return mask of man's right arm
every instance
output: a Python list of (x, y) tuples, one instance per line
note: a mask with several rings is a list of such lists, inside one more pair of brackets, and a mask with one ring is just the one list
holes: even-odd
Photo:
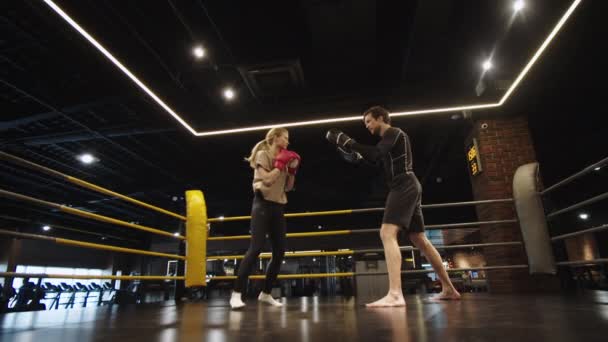
[(372, 146), (361, 144), (356, 142), (350, 145), (352, 151), (359, 152), (366, 161), (376, 164), (380, 162), (384, 156), (388, 154), (394, 145), (396, 138), (395, 130), (390, 129), (386, 131), (381, 140), (376, 146)]

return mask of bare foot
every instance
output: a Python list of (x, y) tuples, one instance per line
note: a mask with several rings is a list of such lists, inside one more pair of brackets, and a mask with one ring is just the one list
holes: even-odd
[(455, 290), (444, 290), (440, 293), (437, 295), (432, 297), (431, 299), (434, 300), (460, 300), (461, 296), (459, 292), (454, 289)]
[(366, 307), (402, 307), (406, 306), (406, 304), (402, 294), (396, 295), (390, 294), (390, 293), (383, 297), (383, 298), (372, 303), (370, 303), (366, 304)]

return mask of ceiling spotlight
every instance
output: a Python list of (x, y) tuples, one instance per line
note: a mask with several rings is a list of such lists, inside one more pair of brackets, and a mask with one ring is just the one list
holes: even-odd
[(85, 153), (80, 155), (76, 158), (80, 161), (85, 164), (90, 164), (97, 161), (97, 159), (91, 154), (89, 153)]
[(223, 92), (223, 95), (226, 100), (232, 100), (235, 96), (235, 95), (234, 91), (230, 88), (226, 88)]
[(198, 59), (202, 59), (205, 55), (205, 51), (201, 45), (194, 47), (192, 51), (194, 56)]
[(484, 70), (484, 71), (488, 71), (489, 70), (493, 67), (492, 63), (488, 60), (484, 62), (482, 66)]
[(587, 220), (589, 218), (589, 214), (585, 213), (581, 213), (580, 215), (579, 213), (579, 218), (583, 220)]
[(42, 227), (43, 231), (47, 231), (51, 230), (51, 227), (49, 225), (45, 225)]
[(323, 227), (320, 225), (318, 225), (317, 229), (318, 228), (320, 231)]
[(223, 216), (219, 216), (218, 218), (219, 220), (223, 220), (226, 218)]
[(316, 262), (316, 258), (313, 258), (312, 261), (315, 262)]
[(179, 232), (175, 232), (173, 235), (177, 237), (178, 235), (179, 237)]
[(514, 2), (513, 8), (515, 12), (517, 12), (521, 10), (525, 7), (525, 4), (523, 0), (518, 0)]
[(601, 170), (601, 167), (597, 166), (599, 167), (594, 168), (595, 171), (597, 171)]

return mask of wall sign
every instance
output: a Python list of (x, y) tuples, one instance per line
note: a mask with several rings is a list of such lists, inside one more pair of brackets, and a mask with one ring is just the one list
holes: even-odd
[(467, 147), (466, 153), (467, 155), (467, 161), (469, 170), (472, 176), (476, 176), (482, 172), (483, 170), (480, 159), (478, 146), (475, 138), (473, 138), (471, 142)]

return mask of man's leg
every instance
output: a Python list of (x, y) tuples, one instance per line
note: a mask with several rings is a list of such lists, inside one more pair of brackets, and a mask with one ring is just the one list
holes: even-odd
[(423, 232), (413, 232), (409, 234), (410, 240), (425, 256), (432, 266), (442, 285), (442, 292), (435, 299), (460, 299), (460, 295), (454, 287), (442, 262), (442, 260), (436, 248), (432, 245)]
[(385, 256), (389, 277), (389, 290), (387, 295), (381, 299), (372, 303), (366, 304), (369, 307), (405, 306), (405, 302), (401, 286), (401, 253), (399, 247), (397, 238), (399, 230), (398, 225), (388, 224), (382, 224), (380, 234), (384, 249)]

